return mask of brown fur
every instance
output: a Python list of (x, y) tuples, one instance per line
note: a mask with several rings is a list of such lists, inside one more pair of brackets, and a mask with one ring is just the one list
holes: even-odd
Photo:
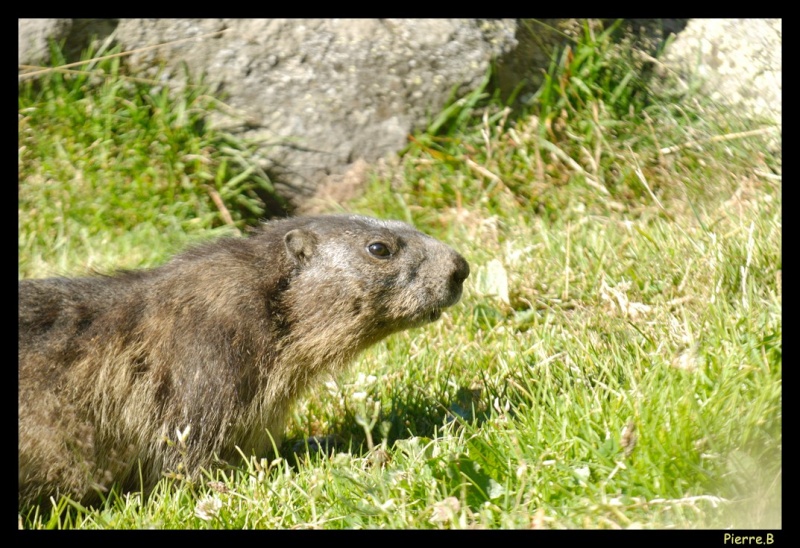
[[(279, 444), (288, 407), (320, 373), (339, 371), (361, 351), (394, 332), (438, 319), (441, 309), (456, 304), (469, 271), (466, 261), (449, 247), (401, 222), (342, 215), (296, 218), (267, 223), (251, 238), (225, 239), (185, 252), (159, 268), (102, 277), (25, 280), (19, 281), (19, 499), (22, 506), (63, 493), (89, 503), (112, 484), (128, 489), (147, 488), (183, 462), (191, 473), (210, 465), (215, 457), (236, 460), (238, 447), (246, 454), (265, 454), (272, 446), (270, 436)], [(184, 456), (164, 441), (189, 427)]]

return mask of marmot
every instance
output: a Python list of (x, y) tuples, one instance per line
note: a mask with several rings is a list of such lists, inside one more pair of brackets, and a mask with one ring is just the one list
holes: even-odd
[[(288, 407), (320, 373), (339, 371), (361, 351), (392, 333), (439, 319), (442, 309), (457, 303), (470, 268), (464, 258), (448, 246), (402, 222), (351, 215), (298, 217), (266, 223), (248, 238), (225, 238), (184, 252), (162, 266), (150, 270), (128, 271), (109, 276), (20, 280), (19, 287), (19, 502), (22, 507), (63, 493), (85, 503), (97, 502), (99, 493), (116, 483), (122, 490), (151, 489), (166, 471), (176, 471), (181, 462), (190, 474), (210, 465), (215, 457), (235, 460), (239, 453), (265, 455), (280, 440)], [(178, 432), (186, 436), (183, 454), (164, 440), (175, 440)]]

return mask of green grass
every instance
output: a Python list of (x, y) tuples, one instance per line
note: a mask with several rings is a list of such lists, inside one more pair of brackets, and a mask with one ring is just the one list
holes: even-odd
[[(253, 147), (229, 135), (206, 128), (206, 115), (217, 101), (205, 93), (202, 83), (193, 83), (180, 94), (170, 93), (167, 88), (126, 76), (117, 58), (97, 63), (91, 62), (77, 73), (51, 72), (40, 78), (21, 80), (19, 94), (19, 190), (20, 276), (45, 275), (85, 267), (100, 268), (146, 266), (163, 258), (164, 248), (140, 245), (151, 240), (175, 249), (201, 233), (236, 231), (264, 214), (264, 200), (274, 194), (268, 177), (251, 158)], [(58, 49), (53, 47), (55, 62), (63, 62)]]
[[(54, 510), (25, 513), (19, 523), (28, 528), (773, 528), (782, 527), (782, 323), (780, 159), (772, 153), (775, 127), (751, 122), (695, 96), (655, 92), (642, 71), (630, 72), (630, 52), (609, 40), (607, 33), (587, 27), (584, 40), (554, 62), (542, 89), (525, 112), (510, 112), (484, 89), (454, 103), (408, 146), (397, 167), (375, 172), (366, 194), (348, 206), (353, 211), (408, 220), (459, 249), (473, 267), (462, 302), (429, 327), (399, 334), (368, 350), (346, 375), (324, 381), (295, 406), (282, 453), (269, 452), (242, 469), (212, 472), (201, 478), (167, 479), (146, 502), (137, 495), (110, 496), (104, 508), (84, 510), (63, 499)], [(245, 166), (211, 145), (208, 163), (184, 161), (201, 143), (217, 143), (223, 138), (209, 130), (193, 134), (213, 102), (203, 102), (192, 125), (179, 125), (173, 108), (155, 109), (155, 101), (189, 101), (136, 87), (142, 100), (135, 108), (108, 96), (132, 85), (114, 72), (78, 97), (75, 77), (57, 76), (20, 91), (20, 277), (157, 264), (190, 239), (209, 237), (225, 225), (207, 197), (210, 180), (220, 189), (236, 175), (216, 176), (222, 164)], [(305, 448), (311, 436), (329, 436), (337, 442), (332, 458)], [(112, 158), (129, 158), (152, 169), (145, 178)], [(153, 136), (170, 154), (151, 154)], [(91, 123), (70, 121), (92, 111)]]

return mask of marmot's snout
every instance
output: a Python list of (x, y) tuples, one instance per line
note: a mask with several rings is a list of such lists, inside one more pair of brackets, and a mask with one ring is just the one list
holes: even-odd
[(436, 241), (437, 249), (432, 262), (436, 265), (435, 272), (430, 275), (430, 280), (437, 279), (435, 283), (429, 286), (430, 289), (437, 288), (432, 292), (431, 297), (435, 296), (435, 302), (430, 303), (437, 312), (434, 319), (438, 319), (438, 313), (443, 309), (454, 305), (462, 298), (463, 284), (470, 272), (469, 264), (462, 256), (451, 248)]
[(469, 265), (465, 259), (459, 254), (455, 252), (455, 257), (453, 263), (452, 271), (449, 278), (449, 287), (452, 298), (452, 304), (455, 304), (460, 299), (463, 288), (463, 283), (469, 275), (470, 271)]
[(455, 286), (462, 285), (469, 275), (470, 271), (469, 265), (465, 259), (461, 255), (456, 253), (453, 272), (451, 276), (451, 280)]

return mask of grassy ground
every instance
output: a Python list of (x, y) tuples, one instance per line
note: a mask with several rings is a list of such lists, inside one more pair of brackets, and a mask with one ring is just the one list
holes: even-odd
[[(347, 375), (326, 381), (296, 405), (282, 454), (267, 453), (242, 470), (214, 471), (203, 477), (166, 480), (146, 502), (135, 494), (109, 497), (104, 508), (86, 510), (64, 499), (52, 511), (34, 510), (20, 515), (20, 526), (37, 528), (781, 528), (782, 443), (781, 196), (779, 133), (773, 125), (745, 120), (686, 91), (678, 95), (641, 79), (629, 49), (611, 44), (606, 35), (588, 30), (584, 40), (552, 65), (547, 82), (524, 111), (512, 113), (480, 90), (456, 102), (411, 142), (400, 161), (376, 171), (366, 194), (355, 203), (335, 206), (358, 212), (408, 220), (459, 249), (473, 267), (462, 302), (430, 327), (396, 335), (366, 352)], [(33, 277), (155, 265), (188, 242), (239, 228), (259, 215), (258, 189), (269, 191), (269, 182), (248, 159), (251, 148), (203, 127), (203, 114), (215, 103), (201, 94), (173, 96), (121, 77), (118, 65), (97, 65), (108, 77), (56, 75), (20, 87), (19, 277)], [(307, 448), (316, 435), (336, 441), (332, 458)]]

